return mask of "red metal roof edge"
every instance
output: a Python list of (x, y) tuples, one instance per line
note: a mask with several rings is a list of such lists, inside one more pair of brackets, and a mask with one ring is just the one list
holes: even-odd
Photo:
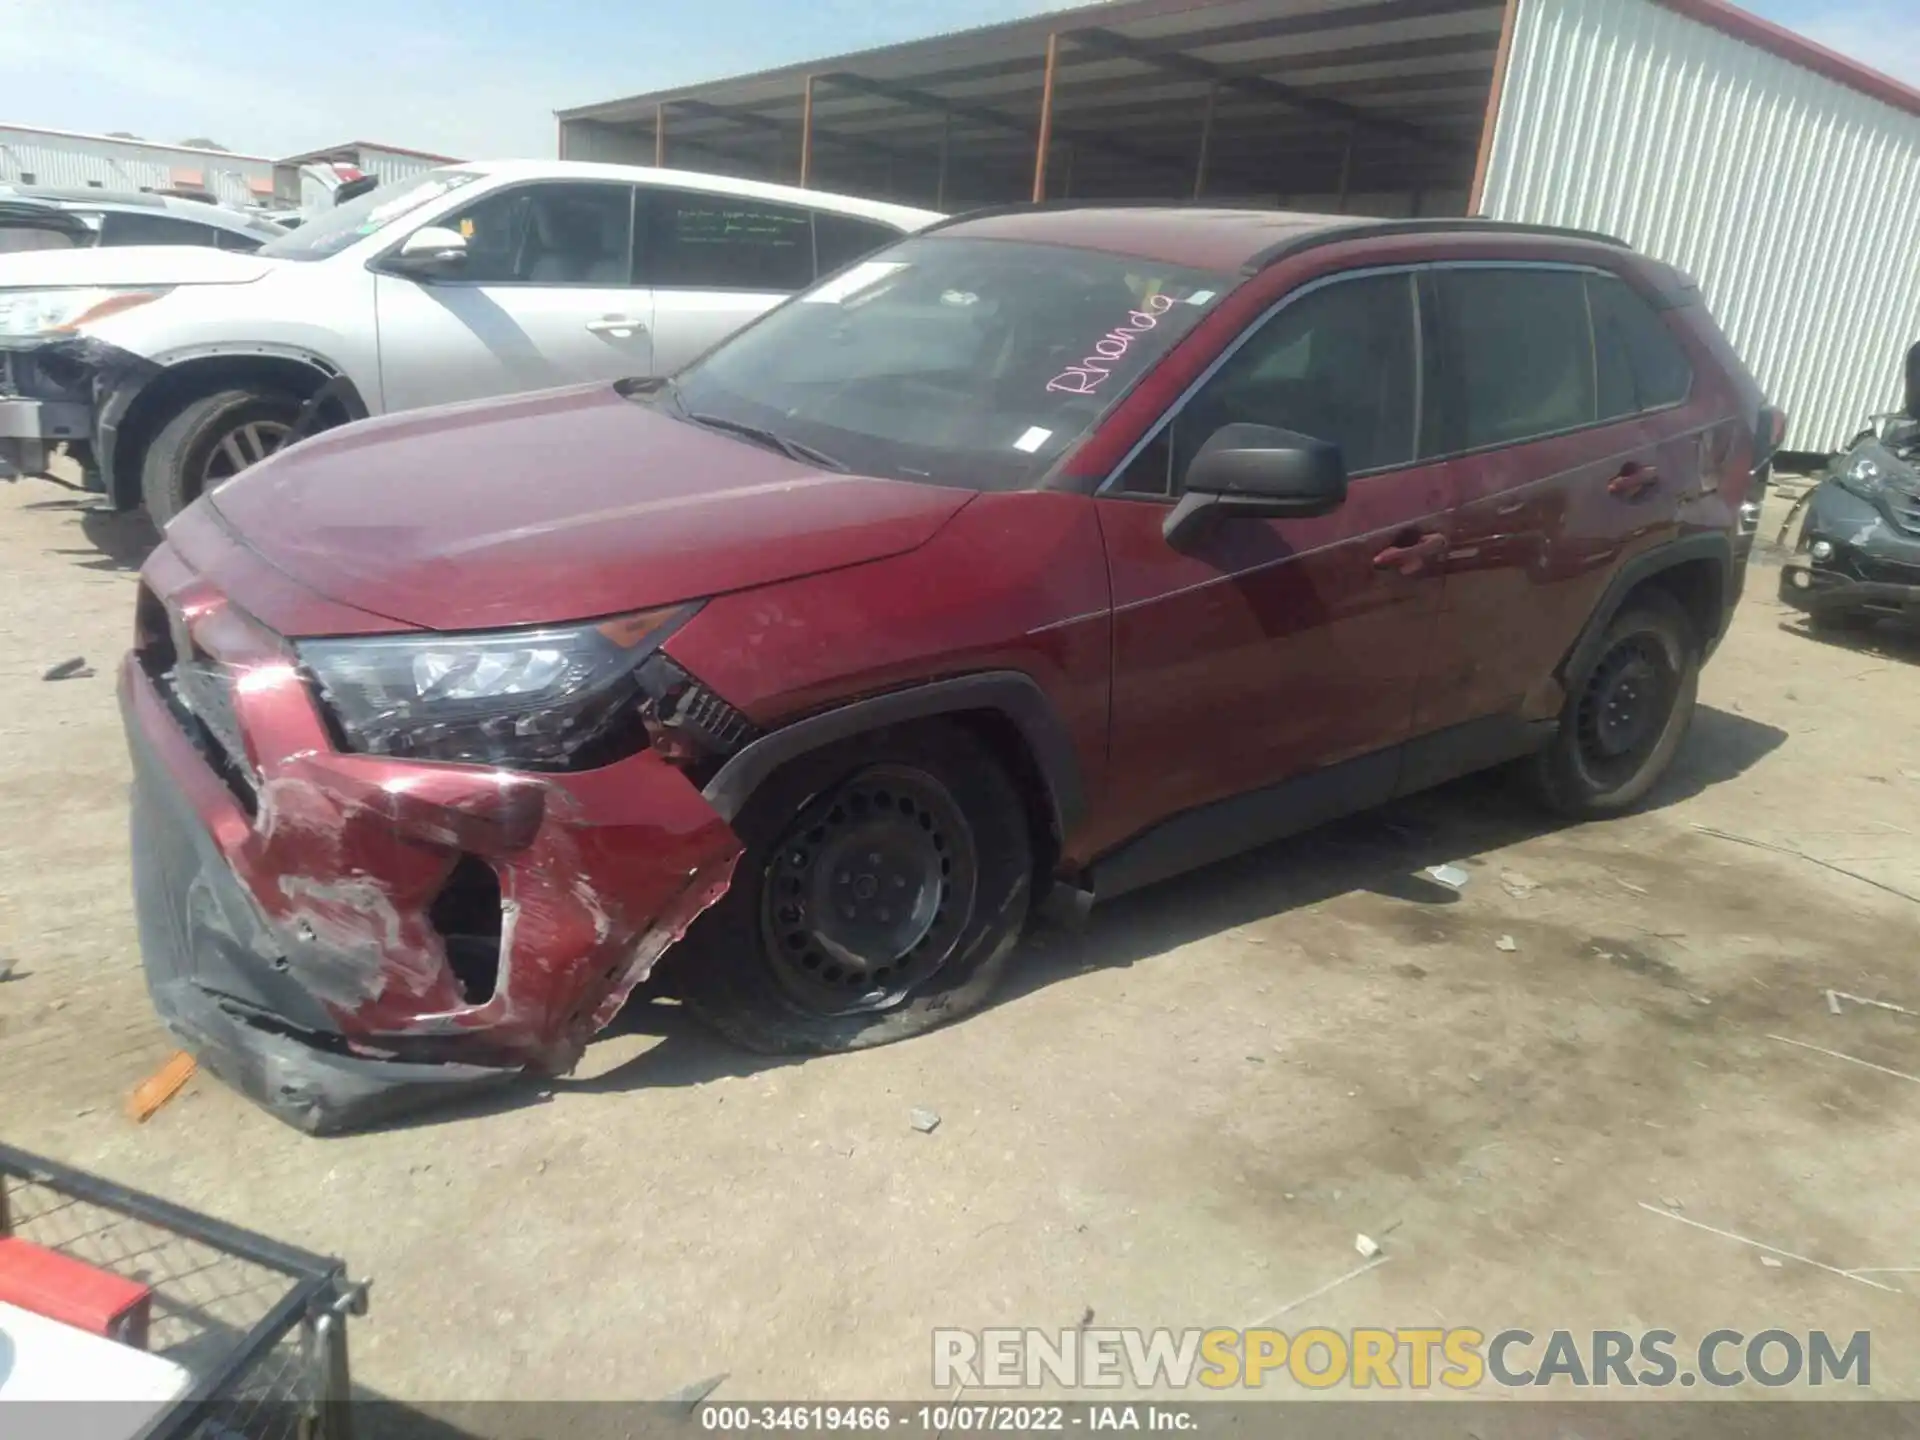
[(1654, 0), (1654, 3), (1879, 100), (1906, 113), (1920, 116), (1920, 90), (1834, 51), (1791, 30), (1723, 0)]

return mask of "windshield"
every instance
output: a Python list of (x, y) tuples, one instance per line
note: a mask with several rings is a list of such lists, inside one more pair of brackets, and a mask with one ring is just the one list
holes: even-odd
[(1228, 277), (1089, 250), (992, 240), (929, 237), (902, 242), (837, 275), (774, 311), (677, 376), (666, 401), (687, 418), (750, 426), (816, 450), (861, 473), (990, 489), (1019, 488), (1042, 474), (1235, 283)]
[(257, 254), (287, 260), (316, 260), (332, 256), (432, 201), (480, 178), (476, 173), (440, 169), (399, 181), (389, 182), (320, 215), (261, 247)]

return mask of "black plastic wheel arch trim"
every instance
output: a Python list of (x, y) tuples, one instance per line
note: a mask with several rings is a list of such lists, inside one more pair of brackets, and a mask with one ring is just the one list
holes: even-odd
[(994, 710), (1012, 722), (1024, 739), (1043, 776), (1056, 839), (1064, 841), (1084, 815), (1085, 802), (1078, 758), (1068, 731), (1047, 695), (1032, 678), (1018, 671), (992, 671), (955, 677), (864, 698), (799, 720), (758, 738), (731, 757), (704, 787), (703, 796), (724, 819), (733, 820), (756, 789), (777, 770), (801, 755), (879, 728), (966, 711)]
[(1729, 587), (1729, 578), (1734, 572), (1733, 544), (1729, 537), (1719, 532), (1684, 536), (1630, 558), (1621, 566), (1588, 619), (1587, 625), (1558, 672), (1563, 679), (1584, 674), (1596, 662), (1605, 633), (1632, 590), (1649, 579), (1681, 565), (1700, 560), (1715, 561), (1719, 581), (1718, 624), (1713, 634), (1699, 636), (1703, 658), (1712, 651), (1725, 631), (1737, 591)]

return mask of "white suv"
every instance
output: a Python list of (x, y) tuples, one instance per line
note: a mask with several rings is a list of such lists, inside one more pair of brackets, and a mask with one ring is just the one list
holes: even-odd
[(936, 213), (840, 195), (686, 172), (589, 163), (514, 161), (452, 165), (367, 192), (249, 255), (180, 247), (128, 247), (0, 256), (0, 465), (37, 473), (52, 446), (65, 442), (119, 509), (143, 505), (161, 525), (204, 491), (305, 432), (374, 414), (575, 382), (670, 373), (770, 306), (868, 252), (939, 218)]

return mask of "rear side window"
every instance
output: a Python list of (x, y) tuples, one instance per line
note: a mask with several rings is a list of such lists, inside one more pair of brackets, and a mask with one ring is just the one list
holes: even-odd
[(816, 253), (816, 267), (818, 275), (825, 276), (899, 239), (901, 233), (889, 225), (825, 211), (816, 211), (813, 218)]
[(1594, 347), (1583, 272), (1499, 267), (1440, 269), (1435, 274), (1448, 337), (1450, 365), (1466, 450), (1508, 444), (1593, 425), (1597, 419)]
[(217, 243), (220, 232), (212, 227), (162, 214), (143, 214), (109, 211), (102, 215), (99, 244), (106, 246), (139, 245), (190, 245), (211, 246)]
[(1669, 406), (1685, 400), (1691, 389), (1692, 368), (1685, 354), (1656, 311), (1624, 282), (1616, 277), (1589, 275), (1586, 280), (1594, 334), (1600, 419), (1610, 419)]
[(731, 290), (786, 293), (810, 286), (814, 277), (813, 214), (805, 209), (725, 195), (669, 190), (646, 191), (646, 245), (639, 283), (656, 287)]
[(1416, 439), (1416, 287), (1412, 273), (1391, 273), (1337, 281), (1302, 295), (1275, 313), (1220, 367), (1128, 468), (1121, 487), (1134, 494), (1177, 494), (1190, 460), (1214, 432), (1229, 424), (1250, 423), (1292, 430), (1338, 445), (1351, 475), (1411, 463)]

